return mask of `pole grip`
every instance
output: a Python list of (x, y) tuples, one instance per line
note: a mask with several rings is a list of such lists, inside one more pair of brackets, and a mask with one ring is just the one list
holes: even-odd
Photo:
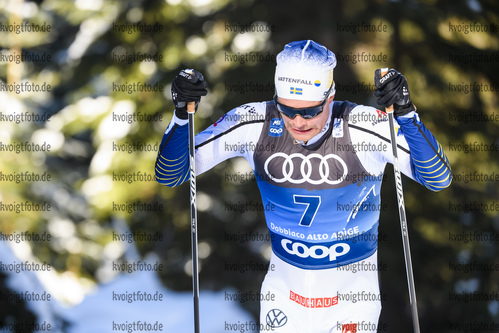
[(187, 105), (187, 112), (190, 113), (195, 113), (195, 102), (188, 102)]
[[(387, 107), (386, 106), (385, 111), (388, 113), (393, 113), (394, 111), (393, 105), (391, 105)], [(382, 68), (380, 73), (381, 77), (382, 77), (388, 73), (389, 69), (387, 68)]]

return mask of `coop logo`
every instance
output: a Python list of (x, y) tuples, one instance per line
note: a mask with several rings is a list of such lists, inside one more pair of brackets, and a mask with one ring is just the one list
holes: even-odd
[(268, 136), (278, 137), (282, 136), (283, 132), (283, 126), (282, 119), (274, 118), (270, 120), (272, 121), (271, 122), (268, 134), (270, 135)]
[(278, 328), (284, 326), (287, 322), (287, 317), (281, 310), (277, 309), (272, 309), (267, 313), (266, 318), (267, 325), (271, 328)]
[[(282, 239), (281, 244), (285, 251), (292, 255), (295, 255), (302, 258), (306, 258), (310, 257), (314, 259), (321, 259), (329, 256), (329, 261), (333, 261), (337, 260), (337, 257), (345, 255), (350, 251), (350, 246), (345, 243), (339, 243), (335, 244), (328, 248), (328, 247), (321, 245), (315, 245), (310, 248), (303, 244), (298, 242), (293, 242), (288, 239)], [(340, 248), (340, 250), (336, 249)]]
[(350, 323), (348, 324), (343, 324), (342, 327), (342, 333), (356, 333), (357, 331), (357, 323)]

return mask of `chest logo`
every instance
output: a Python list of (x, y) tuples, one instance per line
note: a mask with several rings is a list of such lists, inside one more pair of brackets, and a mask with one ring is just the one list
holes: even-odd
[[(266, 159), (264, 166), (264, 170), (271, 180), (277, 183), (283, 183), (287, 181), (293, 184), (309, 183), (313, 185), (319, 185), (325, 183), (332, 185), (340, 184), (346, 177), (348, 173), (348, 167), (342, 158), (334, 154), (330, 154), (323, 156), (319, 154), (315, 153), (306, 156), (300, 153), (295, 153), (288, 155), (282, 152), (277, 152)], [(271, 167), (269, 171), (269, 163), (275, 159)], [(341, 167), (336, 167), (337, 163), (333, 164), (335, 161), (339, 163)], [(331, 175), (333, 179), (329, 179)]]
[(274, 118), (271, 120), (269, 131), (269, 133), (268, 131), (269, 136), (278, 137), (282, 136), (284, 130), (283, 128), (283, 124), (282, 119)]

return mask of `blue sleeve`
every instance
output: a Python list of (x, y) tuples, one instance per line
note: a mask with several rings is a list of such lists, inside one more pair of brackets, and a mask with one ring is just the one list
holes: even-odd
[(443, 149), (432, 134), (419, 119), (416, 113), (413, 117), (397, 117), (396, 119), (405, 138), (409, 147), (411, 156), (411, 168), (415, 179), (429, 189), (433, 191), (439, 191), (449, 186), (452, 179), (452, 172), (447, 158), (444, 153)]
[(189, 162), (188, 139), (188, 125), (180, 125), (172, 122), (163, 137), (158, 153), (155, 165), (155, 170), (156, 180), (163, 185), (170, 187), (174, 187), (183, 183), (189, 179), (190, 167)]

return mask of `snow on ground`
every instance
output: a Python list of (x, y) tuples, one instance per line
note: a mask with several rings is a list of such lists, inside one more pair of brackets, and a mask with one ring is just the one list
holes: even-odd
[[(86, 289), (75, 283), (65, 283), (63, 277), (52, 270), (51, 272), (34, 272), (28, 271), (14, 272), (3, 270), (9, 277), (6, 284), (18, 293), (33, 292), (39, 295), (51, 295), (50, 301), (27, 301), (27, 307), (37, 315), (39, 325), (51, 323), (51, 332), (83, 333), (94, 332), (193, 332), (193, 292), (174, 292), (163, 287), (155, 272), (122, 273), (106, 284), (98, 285), (91, 293), (85, 294)], [(252, 316), (235, 301), (225, 301), (225, 291), (216, 292), (200, 291), (200, 323), (202, 333), (219, 333), (223, 331), (246, 332), (257, 332)], [(8, 242), (0, 242), (0, 263), (7, 264), (19, 263), (27, 261), (38, 262), (28, 250), (26, 255), (18, 255), (23, 252), (16, 249), (16, 245)], [(82, 300), (79, 304), (69, 307), (64, 304), (65, 294), (81, 295)], [(60, 319), (70, 323), (69, 327), (63, 330), (60, 324)], [(154, 299), (147, 301), (143, 299), (144, 293)], [(226, 291), (230, 293), (235, 293), (234, 289)]]
[[(133, 330), (133, 324), (138, 322), (150, 324), (153, 329), (155, 324), (158, 332), (161, 323), (163, 332), (193, 332), (193, 297), (192, 292), (173, 292), (164, 288), (155, 274), (143, 272), (126, 275), (122, 275), (110, 283), (99, 287), (97, 293), (87, 296), (81, 304), (65, 311), (64, 318), (74, 322), (68, 333), (124, 331), (128, 332), (129, 327), (134, 331), (139, 331), (136, 325), (137, 330)], [(233, 326), (233, 324), (251, 322), (253, 318), (241, 308), (235, 301), (224, 301), (225, 292), (200, 292), (200, 320), (202, 333), (219, 333), (226, 330), (226, 324)], [(163, 301), (122, 301), (112, 300), (122, 297), (133, 297), (134, 292), (142, 294), (147, 293), (153, 297), (163, 295)], [(244, 330), (249, 333), (255, 330)]]

